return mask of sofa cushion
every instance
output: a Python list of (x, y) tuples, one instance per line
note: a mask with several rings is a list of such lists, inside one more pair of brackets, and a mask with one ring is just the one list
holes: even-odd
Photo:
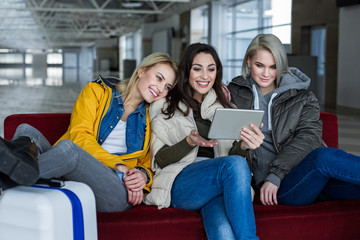
[[(254, 205), (254, 208), (258, 237), (263, 240), (285, 239), (300, 240), (306, 239), (317, 240), (327, 240), (358, 239), (360, 230), (357, 226), (360, 221), (360, 200), (349, 201), (337, 200), (333, 201), (320, 202), (304, 206), (288, 206), (280, 205), (274, 206)], [(197, 212), (170, 208), (158, 210), (156, 207), (152, 206), (141, 205), (124, 212), (110, 213), (98, 213), (97, 215), (99, 240), (111, 240), (118, 236), (122, 239), (132, 238), (135, 239), (158, 240), (169, 240), (196, 239), (201, 240), (206, 239), (205, 231), (203, 226), (201, 217)]]
[(358, 226), (360, 222), (360, 200), (335, 200), (331, 201), (319, 202), (304, 206), (288, 206), (280, 205), (274, 206), (254, 205), (254, 208), (258, 237), (263, 240), (285, 239), (298, 240), (308, 239), (315, 240), (332, 240), (359, 239), (360, 233), (360, 229)]
[(206, 238), (202, 220), (200, 214), (194, 211), (169, 208), (159, 210), (153, 206), (140, 205), (124, 212), (108, 213), (98, 213), (98, 230), (99, 240), (111, 240), (116, 239), (115, 236), (119, 236), (119, 239), (127, 239), (166, 240), (201, 240)]

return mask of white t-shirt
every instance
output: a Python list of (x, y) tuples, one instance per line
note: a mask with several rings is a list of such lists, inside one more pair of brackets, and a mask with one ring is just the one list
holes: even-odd
[(127, 152), (126, 139), (126, 122), (120, 120), (101, 146), (110, 153), (125, 153)]

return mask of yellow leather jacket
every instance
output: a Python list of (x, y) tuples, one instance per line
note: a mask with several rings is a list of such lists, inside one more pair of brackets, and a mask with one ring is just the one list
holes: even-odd
[(63, 139), (69, 139), (107, 166), (114, 169), (116, 164), (119, 163), (126, 165), (129, 169), (136, 167), (142, 167), (149, 173), (150, 179), (145, 188), (149, 193), (153, 174), (151, 170), (151, 162), (149, 150), (151, 131), (149, 112), (149, 105), (146, 109), (146, 129), (143, 149), (132, 153), (121, 155), (110, 154), (110, 153), (101, 147), (97, 140), (99, 132), (100, 124), (110, 106), (113, 89), (107, 85), (100, 76), (97, 82), (91, 82), (86, 85), (81, 92), (73, 108), (71, 116), (70, 124), (67, 131), (58, 141), (58, 142)]

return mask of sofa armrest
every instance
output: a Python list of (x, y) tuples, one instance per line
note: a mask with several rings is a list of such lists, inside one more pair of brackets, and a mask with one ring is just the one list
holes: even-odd
[(322, 138), (329, 148), (330, 147), (338, 148), (338, 120), (336, 115), (334, 114), (329, 113), (325, 112), (321, 112), (320, 115), (320, 117), (323, 123), (323, 133)]

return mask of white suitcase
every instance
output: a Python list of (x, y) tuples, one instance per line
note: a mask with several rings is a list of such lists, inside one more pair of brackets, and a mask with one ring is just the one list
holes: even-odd
[(95, 198), (91, 189), (84, 183), (69, 181), (65, 181), (63, 187), (58, 188), (41, 185), (28, 186), (19, 186), (4, 191), (0, 200), (0, 240), (97, 240), (97, 227)]

